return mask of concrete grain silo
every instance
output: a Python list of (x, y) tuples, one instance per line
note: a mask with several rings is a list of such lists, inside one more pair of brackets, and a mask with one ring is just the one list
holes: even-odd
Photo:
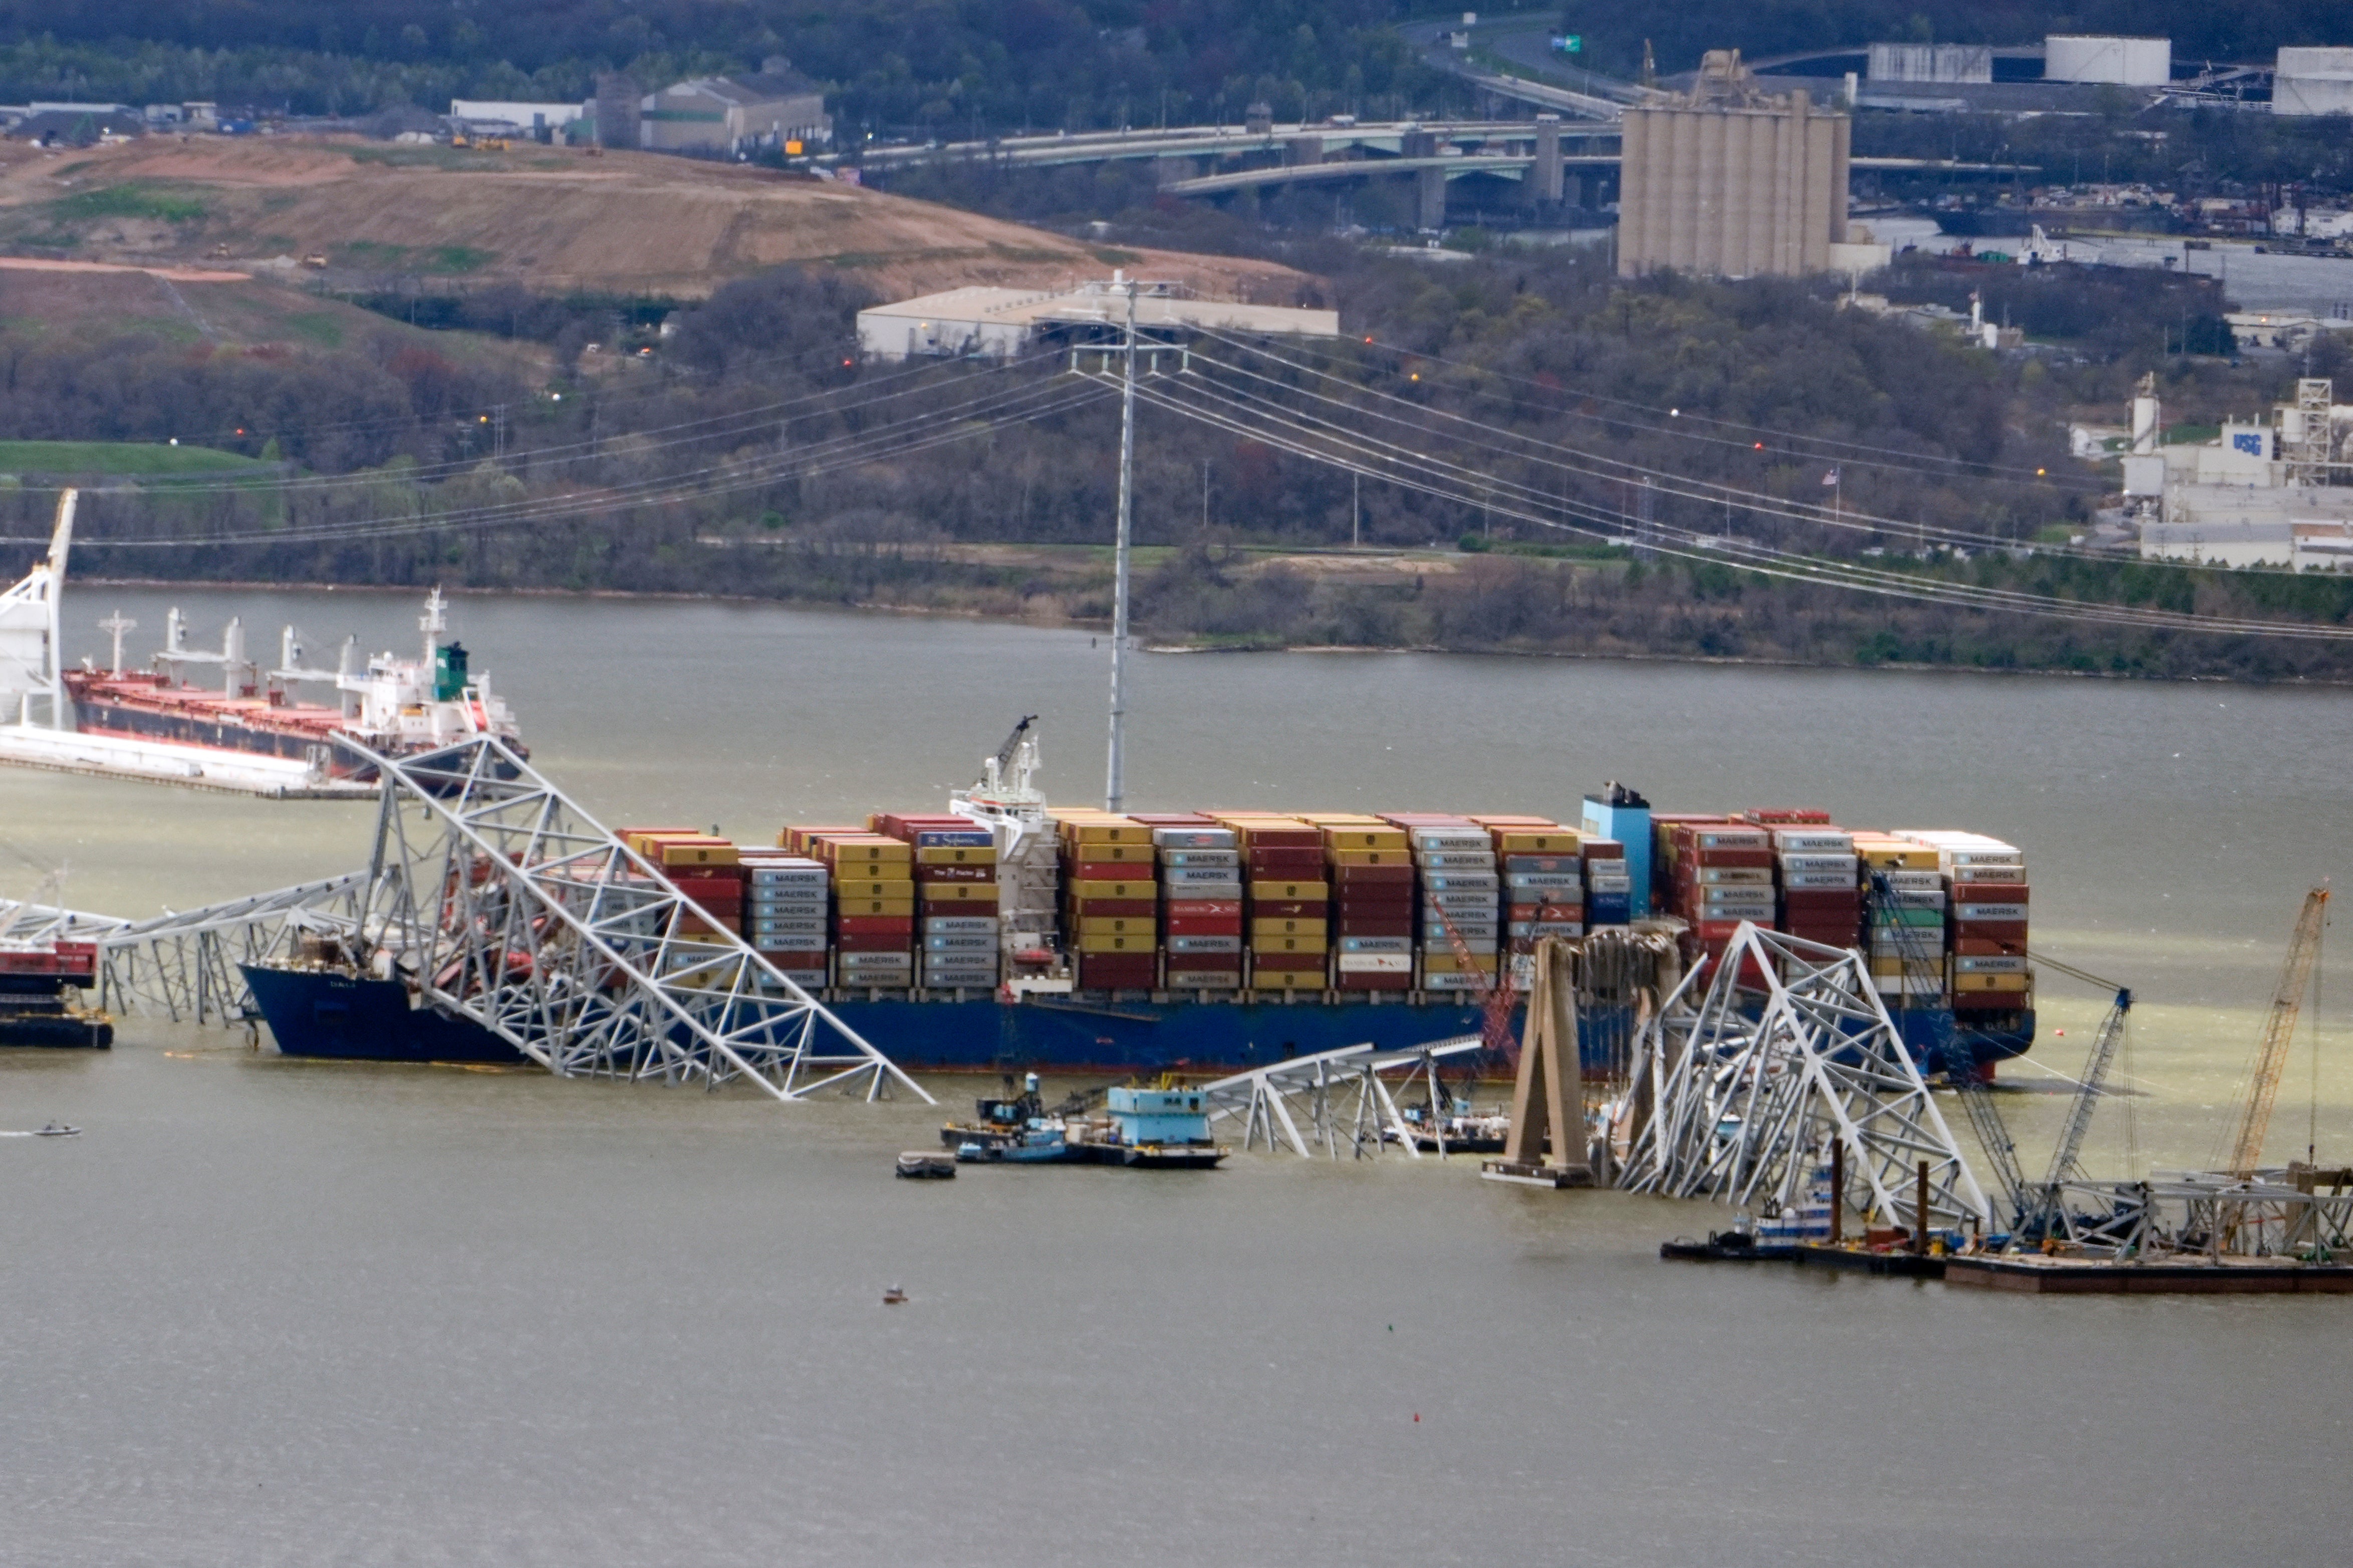
[(1628, 108), (1623, 122), (1619, 252), (1619, 274), (1630, 278), (1660, 268), (1723, 277), (1795, 276), (1831, 268), (1833, 247), (1846, 243), (1851, 121), (1844, 113), (1815, 110), (1802, 89), (1782, 96), (1763, 93), (1733, 50), (1708, 53), (1693, 93), (1676, 101)]

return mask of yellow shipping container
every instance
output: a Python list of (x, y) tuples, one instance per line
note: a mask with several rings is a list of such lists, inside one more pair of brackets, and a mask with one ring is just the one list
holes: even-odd
[(1326, 851), (1327, 863), (1342, 866), (1402, 866), (1411, 864), (1411, 855), (1409, 849), (1395, 848), (1391, 849), (1330, 849)]
[(1327, 827), (1324, 829), (1324, 843), (1334, 851), (1401, 851), (1409, 848), (1408, 837), (1403, 830), (1392, 828)]
[(913, 916), (915, 905), (912, 896), (889, 898), (869, 897), (842, 897), (837, 902), (837, 913), (844, 917), (893, 918)]
[(996, 864), (997, 858), (996, 847), (924, 847), (916, 848), (916, 863), (930, 865)]
[(1855, 851), (1863, 865), (1879, 869), (1935, 870), (1938, 868), (1937, 855), (1934, 847), (1873, 835), (1855, 834), (1854, 838)]
[(1493, 973), (1498, 971), (1498, 956), (1491, 954), (1472, 954), (1468, 963), (1456, 954), (1432, 952), (1425, 955), (1423, 963), (1425, 973), (1455, 973), (1473, 971)]
[(1087, 864), (1111, 863), (1135, 866), (1141, 873), (1155, 864), (1156, 852), (1153, 845), (1096, 840), (1084, 840), (1064, 847), (1070, 858)]
[(846, 874), (856, 867), (869, 865), (913, 865), (913, 846), (902, 841), (873, 836), (861, 836), (858, 837), (823, 840), (817, 847), (818, 858), (842, 868)]
[(1283, 882), (1267, 881), (1253, 881), (1249, 884), (1250, 897), (1255, 900), (1276, 901), (1303, 901), (1329, 900), (1329, 883), (1321, 881)]
[(1090, 845), (1141, 845), (1148, 848), (1151, 843), (1151, 828), (1128, 819), (1119, 818), (1096, 821), (1065, 821), (1061, 826), (1061, 836), (1066, 841)]
[(1078, 928), (1082, 935), (1145, 934), (1156, 934), (1156, 920), (1153, 917), (1119, 917), (1086, 916), (1079, 918)]
[(724, 867), (740, 865), (740, 856), (737, 847), (729, 842), (707, 839), (690, 841), (667, 839), (656, 841), (659, 853), (659, 864), (665, 867)]
[(1254, 952), (1267, 953), (1322, 953), (1327, 951), (1327, 940), (1323, 934), (1260, 936), (1253, 934), (1250, 946)]
[(998, 901), (999, 885), (996, 883), (953, 882), (919, 884), (920, 898), (925, 904), (965, 904), (995, 906)]
[(1250, 921), (1250, 931), (1254, 945), (1265, 945), (1265, 939), (1292, 935), (1303, 935), (1323, 938), (1328, 934), (1327, 921), (1319, 918), (1277, 918)]
[(837, 893), (843, 899), (883, 899), (911, 900), (914, 898), (915, 884), (908, 879), (858, 878), (843, 879), (836, 884)]
[(1122, 953), (1150, 952), (1155, 950), (1155, 937), (1151, 933), (1111, 933), (1082, 931), (1078, 938), (1078, 951), (1082, 953)]
[(1565, 828), (1556, 832), (1517, 829), (1507, 829), (1496, 835), (1500, 854), (1546, 854), (1565, 855), (1574, 853), (1580, 847), (1582, 837), (1579, 833)]
[(1087, 880), (1071, 882), (1068, 885), (1073, 897), (1082, 900), (1156, 899), (1158, 892), (1157, 883), (1149, 880), (1116, 881)]

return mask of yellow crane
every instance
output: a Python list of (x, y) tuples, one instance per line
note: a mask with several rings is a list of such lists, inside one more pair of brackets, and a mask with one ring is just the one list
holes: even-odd
[(2310, 890), (2303, 906), (2255, 1054), (2230, 1152), (2223, 1169), (2237, 1179), (2250, 1179), (2259, 1164), (2290, 1043), (2318, 960), (2329, 889), (2325, 886)]

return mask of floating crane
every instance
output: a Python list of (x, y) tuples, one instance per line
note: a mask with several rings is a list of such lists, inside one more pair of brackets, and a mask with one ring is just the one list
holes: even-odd
[(2026, 1195), (2015, 1231), (2020, 1237), (2037, 1241), (2067, 1229), (2065, 1190), (2069, 1184), (2087, 1179), (2079, 1161), (2093, 1116), (2126, 1032), (2133, 998), (2131, 990), (2058, 962), (2037, 956), (2035, 962), (2115, 991), (2112, 1006), (2098, 1028), (2043, 1182)]
[(2329, 889), (2324, 885), (2307, 893), (2254, 1057), (2244, 1098), (2223, 1170), (2239, 1180), (2252, 1179), (2259, 1164), (2288, 1050), (2305, 998), (2318, 962)]

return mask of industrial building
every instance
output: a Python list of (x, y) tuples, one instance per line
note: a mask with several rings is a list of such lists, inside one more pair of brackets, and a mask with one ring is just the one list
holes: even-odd
[[(1116, 272), (1112, 279), (1058, 292), (972, 286), (861, 310), (856, 322), (860, 353), (874, 360), (895, 361), (931, 355), (1010, 356), (1045, 339), (1100, 335), (1125, 324), (1128, 310), (1127, 279)], [(1253, 333), (1337, 337), (1337, 311), (1187, 298), (1165, 284), (1139, 283), (1134, 310), (1139, 331), (1163, 340), (1182, 332), (1216, 330)]]
[(2353, 407), (2334, 405), (2332, 382), (2310, 377), (2299, 382), (2296, 401), (2276, 405), (2269, 421), (2225, 421), (2216, 440), (2200, 445), (2159, 445), (2158, 405), (2151, 384), (2146, 381), (2132, 408), (2132, 451), (2123, 458), (2126, 499), (2141, 512), (2140, 553), (2146, 559), (2189, 560), (2223, 567), (2261, 566), (2333, 571), (2353, 569), (2353, 485), (2333, 481), (2353, 477)]
[(593, 103), (452, 100), (448, 118), (453, 127), (465, 132), (530, 136), (542, 140), (562, 135), (575, 123), (593, 117)]
[(730, 155), (771, 149), (793, 154), (829, 143), (833, 125), (819, 88), (776, 55), (765, 61), (760, 74), (741, 78), (712, 77), (691, 79), (643, 96), (638, 107), (638, 145), (648, 150)]
[(1873, 43), (1867, 47), (1867, 76), (1872, 82), (1990, 83), (1993, 79), (1993, 50), (1990, 45)]
[(1876, 247), (1862, 256), (1849, 250), (1848, 195), (1851, 122), (1846, 114), (1816, 110), (1803, 89), (1778, 96), (1765, 92), (1734, 51), (1710, 51), (1692, 90), (1678, 100), (1628, 107), (1622, 123), (1619, 273), (1629, 278), (1662, 268), (1727, 277), (1794, 276), (1826, 270), (1862, 269), (1883, 262)]
[(2136, 87), (2165, 87), (2171, 79), (2171, 46), (2168, 38), (2052, 35), (2045, 38), (2043, 78), (2046, 81), (2104, 84)]
[(2274, 113), (2305, 116), (2353, 113), (2353, 47), (2281, 47), (2276, 58), (2272, 105)]

